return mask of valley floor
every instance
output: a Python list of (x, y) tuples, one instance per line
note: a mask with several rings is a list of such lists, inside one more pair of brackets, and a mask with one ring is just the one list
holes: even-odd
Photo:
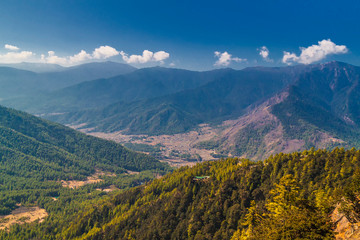
[(145, 135), (126, 135), (121, 132), (106, 133), (100, 132), (88, 132), (85, 130), (84, 132), (94, 136), (110, 140), (124, 144), (128, 143), (135, 144), (144, 144), (152, 146), (160, 146), (160, 155), (158, 157), (160, 161), (166, 162), (173, 166), (178, 167), (186, 165), (194, 165), (198, 159), (205, 160), (205, 161), (218, 159), (211, 155), (217, 154), (215, 150), (199, 149), (193, 146), (197, 143), (210, 140), (217, 137), (221, 133), (221, 129), (209, 127), (208, 125), (203, 124), (196, 130), (185, 133), (170, 135), (149, 136)]
[(242, 157), (254, 160), (261, 160), (279, 152), (288, 153), (296, 151), (302, 151), (309, 147), (308, 145), (318, 148), (326, 148), (329, 146), (335, 146), (343, 144), (343, 140), (333, 137), (328, 133), (320, 130), (316, 130), (308, 136), (307, 143), (302, 137), (290, 137), (286, 134), (282, 123), (270, 110), (271, 106), (282, 101), (287, 97), (287, 93), (283, 93), (277, 95), (260, 105), (248, 109), (246, 114), (235, 119), (225, 121), (217, 125), (201, 124), (197, 126), (194, 130), (188, 132), (170, 135), (159, 135), (155, 136), (141, 135), (127, 135), (122, 131), (109, 133), (99, 132), (94, 132), (93, 129), (87, 129), (81, 128), (85, 125), (69, 126), (94, 136), (115, 141), (122, 144), (131, 149), (153, 155), (161, 161), (166, 162), (173, 166), (193, 165), (197, 162), (229, 157)]

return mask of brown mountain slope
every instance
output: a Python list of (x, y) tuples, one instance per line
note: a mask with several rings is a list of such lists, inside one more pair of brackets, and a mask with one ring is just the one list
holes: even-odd
[(271, 112), (272, 107), (284, 101), (288, 96), (288, 91), (276, 95), (260, 105), (250, 107), (245, 115), (233, 120), (227, 120), (218, 125), (200, 124), (198, 128), (192, 131), (180, 134), (152, 136), (142, 135), (126, 135), (122, 131), (111, 133), (92, 132), (90, 128), (90, 134), (101, 137), (113, 140), (121, 143), (142, 144), (153, 146), (162, 146), (160, 149), (160, 154), (164, 160), (174, 165), (190, 165), (199, 160), (212, 160), (216, 158), (228, 156), (236, 156), (249, 158), (255, 160), (262, 159), (279, 152), (287, 153), (304, 150), (309, 147), (324, 148), (330, 146), (341, 145), (345, 143), (342, 139), (336, 138), (329, 133), (315, 128), (307, 138), (296, 138), (287, 136), (287, 135), (280, 120)]
[(220, 135), (207, 142), (198, 143), (196, 147), (201, 148), (212, 143), (216, 146), (217, 151), (225, 154), (229, 153), (232, 155), (258, 160), (280, 152), (289, 153), (295, 151), (305, 150), (308, 145), (318, 148), (325, 148), (331, 145), (337, 144), (341, 144), (345, 141), (334, 137), (330, 134), (324, 131), (315, 129), (307, 139), (299, 138), (292, 138), (287, 136), (281, 122), (276, 116), (271, 113), (271, 107), (285, 100), (289, 95), (286, 91), (275, 96), (257, 107), (250, 110), (246, 115), (234, 120), (225, 121), (222, 125), (227, 127), (222, 131)]

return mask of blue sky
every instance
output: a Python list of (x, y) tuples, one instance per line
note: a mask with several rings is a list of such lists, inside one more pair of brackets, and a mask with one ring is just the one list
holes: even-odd
[[(360, 65), (360, 3), (354, 0), (300, 1), (290, 0), (242, 1), (238, 0), (208, 1), (199, 0), (165, 1), (126, 0), (122, 1), (92, 0), (2, 0), (0, 4), (0, 62), (38, 61), (68, 65), (73, 65), (91, 61), (109, 60), (129, 63), (137, 67), (145, 67), (158, 65), (197, 70), (203, 70), (224, 67), (230, 67), (238, 69), (250, 66), (285, 66), (289, 64), (304, 64), (336, 60)], [(262, 49), (264, 57), (268, 53), (267, 59), (259, 55)], [(286, 60), (284, 63), (284, 51), (288, 52)], [(304, 47), (303, 54), (299, 47)]]

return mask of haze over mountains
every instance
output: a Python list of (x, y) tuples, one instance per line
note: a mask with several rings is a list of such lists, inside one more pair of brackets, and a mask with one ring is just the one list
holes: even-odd
[[(157, 67), (153, 68), (140, 69), (129, 74), (125, 74), (110, 78), (103, 77), (92, 81), (84, 82), (36, 97), (32, 96), (26, 99), (21, 99), (7, 102), (12, 106), (35, 113), (50, 113), (55, 111), (62, 112), (72, 110), (81, 110), (85, 108), (106, 106), (106, 105), (120, 101), (128, 102), (160, 96), (184, 90), (195, 88), (215, 79), (223, 72), (228, 70), (211, 71), (207, 72), (198, 72), (176, 69), (169, 69)], [(101, 72), (94, 76), (97, 78)]]
[[(358, 146), (359, 126), (360, 121), (359, 100), (360, 94), (358, 85), (360, 73), (359, 67), (340, 62), (277, 68), (254, 67), (241, 70), (223, 69), (201, 72), (156, 67), (135, 70), (128, 66), (108, 63), (87, 64), (61, 72), (51, 73), (62, 77), (71, 75), (74, 80), (48, 87), (49, 93), (39, 95), (2, 101), (2, 104), (41, 115), (49, 119), (65, 124), (76, 125), (99, 132), (121, 132), (126, 134), (168, 135), (187, 132), (199, 128), (199, 124), (208, 124), (217, 131), (216, 135), (206, 141), (196, 141), (191, 147), (212, 150), (223, 155), (245, 156), (256, 160), (281, 151), (289, 152), (314, 147)], [(89, 81), (90, 75), (102, 78)], [(69, 84), (76, 83), (61, 89), (60, 84)], [(121, 72), (118, 76), (107, 78), (107, 75), (115, 74)], [(35, 73), (25, 72), (30, 76), (37, 77)]]
[[(105, 78), (131, 72), (135, 70), (135, 68), (126, 64), (110, 62), (103, 62), (99, 63), (91, 63), (65, 68), (60, 68), (55, 72), (51, 64), (49, 69), (47, 64), (41, 66), (46, 69), (53, 70), (46, 72), (42, 72), (38, 73), (20, 69), (17, 69), (18, 64), (11, 64), (10, 67), (0, 67), (0, 85), (1, 83), (0, 95), (2, 100), (11, 99), (18, 97), (35, 96), (41, 93), (44, 93), (82, 82), (92, 80), (98, 78)], [(29, 69), (35, 68), (36, 71), (38, 64), (24, 63), (19, 65), (21, 66), (25, 65)]]
[[(165, 177), (127, 191), (108, 193), (117, 189), (141, 185), (171, 170), (168, 166), (149, 155), (133, 152), (114, 142), (85, 135), (67, 127), (12, 109), (0, 106), (0, 158), (2, 162), (0, 180), (0, 214), (15, 214), (12, 210), (21, 205), (36, 206), (48, 215), (44, 223), (31, 223), (0, 231), (0, 238), (13, 239), (37, 237), (47, 239), (111, 239), (135, 237), (139, 239), (190, 239), (194, 238), (237, 239), (241, 236), (252, 236), (256, 239), (267, 239), (271, 236), (282, 236), (283, 224), (278, 225), (285, 217), (288, 229), (305, 229), (292, 234), (308, 239), (327, 236), (331, 239), (336, 234), (358, 226), (358, 189), (360, 152), (353, 149), (346, 151), (336, 146), (351, 148), (360, 146), (360, 87), (360, 68), (342, 62), (332, 62), (323, 64), (277, 68), (256, 67), (241, 70), (225, 69), (202, 72), (162, 68), (135, 69), (114, 63), (102, 63), (80, 66), (58, 72), (39, 73), (3, 67), (3, 82), (8, 91), (17, 91), (13, 84), (24, 82), (23, 93), (1, 102), (39, 114), (46, 118), (91, 132), (122, 134), (147, 143), (151, 139), (159, 138), (164, 140), (155, 146), (131, 143), (126, 146), (159, 152), (166, 147), (167, 136), (180, 136), (175, 145), (182, 145), (188, 135), (197, 134), (184, 153), (171, 148), (171, 154), (194, 161), (190, 148), (212, 152), (212, 157), (239, 156), (258, 160), (270, 155), (265, 161), (252, 162), (248, 160), (235, 158), (198, 164), (192, 168), (181, 168)], [(242, 224), (253, 212), (269, 213), (253, 224)], [(297, 197), (287, 201), (278, 201), (276, 196), (289, 188)], [(42, 74), (59, 77), (30, 92), (26, 88), (47, 80)], [(285, 204), (288, 208), (281, 216), (272, 206), (279, 208)], [(311, 147), (322, 148), (336, 148), (332, 151), (314, 149), (297, 152)], [(69, 185), (78, 182), (84, 184), (69, 190)], [(347, 212), (336, 213), (341, 206), (347, 206)], [(345, 219), (345, 228), (339, 225), (336, 219)], [(10, 219), (8, 215), (1, 223), (1, 228)], [(329, 216), (337, 223), (335, 232)], [(195, 161), (202, 161), (202, 156), (196, 155)], [(359, 236), (359, 231), (353, 231), (352, 236)], [(89, 80), (92, 75), (100, 79)], [(16, 82), (9, 81), (13, 75)], [(348, 221), (352, 217), (356, 220)]]
[(30, 71), (38, 73), (44, 72), (48, 72), (61, 71), (66, 69), (66, 68), (62, 66), (57, 64), (41, 63), (36, 63), (24, 62), (20, 62), (22, 63), (4, 64), (5, 63), (0, 64), (1, 67), (9, 67), (18, 69), (23, 70)]

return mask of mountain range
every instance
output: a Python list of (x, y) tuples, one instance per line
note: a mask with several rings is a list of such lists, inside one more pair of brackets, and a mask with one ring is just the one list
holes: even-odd
[[(84, 64), (72, 67), (65, 67), (53, 69), (48, 72), (36, 72), (38, 64), (23, 63), (19, 66), (28, 66), (24, 69), (35, 69), (35, 71), (23, 70), (20, 68), (18, 69), (19, 64), (13, 64), (0, 67), (0, 95), (1, 100), (9, 100), (10, 103), (16, 98), (29, 96), (32, 97), (51, 91), (69, 86), (75, 84), (99, 78), (106, 78), (131, 72), (137, 69), (129, 65), (112, 62), (100, 62), (98, 63), (92, 63)], [(42, 64), (42, 68), (48, 68), (48, 64)]]
[(65, 124), (81, 126), (80, 128), (98, 132), (120, 132), (127, 134), (165, 135), (182, 133), (194, 130), (205, 124), (217, 130), (217, 135), (206, 141), (195, 142), (192, 147), (203, 149), (213, 150), (222, 155), (233, 155), (259, 159), (281, 151), (288, 152), (310, 148), (331, 148), (338, 146), (359, 146), (360, 100), (359, 84), (360, 68), (341, 62), (331, 62), (326, 64), (301, 65), (278, 68), (254, 67), (241, 70), (223, 69), (201, 72), (156, 67), (141, 69), (114, 77), (83, 82), (42, 95), (4, 101), (6, 105), (38, 114), (48, 119)]
[[(82, 81), (58, 90), (54, 85), (41, 94), (29, 93), (2, 102), (25, 105), (32, 98), (39, 102), (31, 109), (49, 119), (92, 131), (127, 134), (135, 134), (135, 139), (142, 139), (146, 133), (152, 137), (185, 134), (196, 131), (199, 135), (206, 130), (215, 134), (205, 140), (192, 141), (193, 148), (210, 150), (221, 156), (234, 155), (258, 160), (268, 156), (263, 162), (237, 158), (208, 161), (189, 167), (180, 168), (161, 178), (171, 168), (150, 155), (134, 152), (115, 142), (93, 137), (56, 123), (16, 110), (0, 106), (0, 214), (4, 215), (0, 222), (0, 239), (227, 239), (279, 239), (285, 234), (292, 239), (332, 239), (341, 235), (359, 237), (359, 191), (360, 171), (358, 165), (360, 154), (354, 147), (359, 147), (360, 128), (359, 93), (360, 68), (342, 62), (332, 62), (324, 64), (276, 68), (255, 67), (241, 70), (225, 69), (203, 72), (158, 68), (139, 69), (113, 77)], [(37, 208), (48, 216), (44, 222), (19, 218), (17, 224), (6, 225), (15, 214), (13, 210), (20, 207), (21, 211)], [(37, 81), (38, 73), (4, 67), (4, 73), (12, 73), (20, 82), (22, 77), (31, 76)], [(316, 149), (303, 150), (310, 147), (334, 149)], [(165, 146), (160, 144), (155, 147), (159, 150)], [(142, 185), (128, 190), (117, 190)], [(75, 96), (84, 93), (83, 99)], [(98, 89), (98, 98), (94, 95)], [(80, 183), (77, 187), (68, 187)]]

